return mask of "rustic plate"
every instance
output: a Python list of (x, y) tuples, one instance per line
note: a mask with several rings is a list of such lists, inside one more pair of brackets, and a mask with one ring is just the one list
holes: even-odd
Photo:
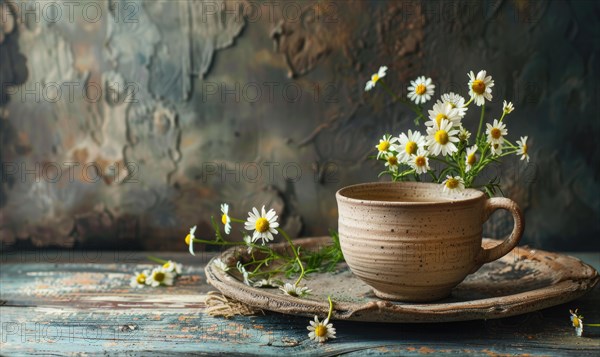
[[(333, 319), (378, 322), (438, 322), (501, 318), (530, 312), (571, 301), (591, 290), (599, 280), (598, 272), (590, 266), (573, 257), (529, 248), (525, 246), (516, 248), (510, 253), (497, 261), (485, 265), (477, 272), (469, 276), (454, 289), (450, 297), (433, 303), (419, 304), (385, 301), (376, 297), (367, 285), (355, 277), (344, 263), (339, 264), (339, 270), (333, 273), (310, 274), (304, 282), (313, 292), (306, 298), (297, 298), (285, 295), (278, 289), (255, 288), (245, 285), (239, 275), (233, 276), (208, 263), (205, 270), (208, 282), (227, 296), (257, 308), (288, 314), (311, 317), (315, 315), (326, 316), (328, 311), (327, 295), (331, 295), (334, 301)], [(329, 242), (330, 237), (303, 238), (295, 241), (305, 249), (320, 247)], [(232, 248), (222, 253), (220, 258), (234, 267), (237, 257), (247, 254), (245, 248)], [(497, 240), (484, 239), (484, 245), (492, 246), (502, 242)], [(271, 246), (276, 249), (286, 249), (287, 243), (278, 243)]]

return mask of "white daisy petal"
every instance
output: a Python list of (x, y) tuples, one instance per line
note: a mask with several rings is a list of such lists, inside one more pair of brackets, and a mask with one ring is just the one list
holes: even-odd
[(310, 321), (311, 326), (307, 327), (309, 331), (308, 335), (310, 339), (320, 343), (324, 342), (329, 339), (336, 338), (336, 331), (332, 324), (329, 323), (328, 318), (326, 318), (323, 322), (319, 322), (318, 317), (317, 319), (316, 315), (314, 321)]
[(193, 226), (190, 230), (188, 235), (186, 236), (185, 240), (186, 244), (188, 244), (189, 251), (191, 255), (195, 256), (193, 245), (194, 244), (193, 240), (195, 239), (195, 233), (197, 226)]
[(445, 178), (447, 179), (442, 183), (444, 192), (457, 191), (465, 190), (464, 181), (460, 176), (455, 176), (453, 177), (449, 175)]
[(494, 81), (493, 81), (491, 76), (486, 76), (486, 70), (482, 70), (475, 76), (472, 70), (468, 73), (469, 81), (468, 85), (469, 89), (469, 94), (474, 101), (477, 106), (482, 106), (485, 102), (485, 100), (492, 101), (491, 89), (494, 85)]
[(425, 78), (425, 76), (420, 76), (415, 80), (410, 82), (411, 85), (407, 88), (408, 92), (407, 97), (411, 100), (418, 104), (422, 104), (430, 100), (434, 93), (435, 86), (432, 82), (431, 78)]

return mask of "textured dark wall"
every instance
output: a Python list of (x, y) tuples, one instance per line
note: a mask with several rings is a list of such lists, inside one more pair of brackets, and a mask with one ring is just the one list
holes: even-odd
[[(530, 165), (526, 165), (516, 157), (493, 169), (501, 174), (506, 195), (519, 202), (527, 217), (525, 242), (539, 248), (573, 250), (600, 249), (600, 140), (600, 89), (600, 7), (598, 1), (342, 1), (141, 1), (137, 0), (64, 2), (0, 0), (2, 15), (0, 34), (1, 83), (0, 112), (2, 175), (0, 238), (3, 248), (50, 247), (184, 249), (183, 237), (192, 224), (209, 235), (208, 216), (217, 215), (220, 202), (232, 203), (233, 215), (243, 219), (251, 206), (265, 204), (277, 209), (291, 235), (321, 235), (338, 225), (334, 192), (344, 185), (375, 180), (379, 167), (366, 158), (383, 132), (398, 133), (412, 127), (413, 115), (378, 90), (365, 95), (364, 83), (380, 65), (390, 66), (388, 84), (403, 94), (409, 80), (425, 73), (437, 83), (436, 96), (453, 89), (466, 96), (467, 71), (485, 69), (495, 78), (494, 99), (487, 111), (499, 113), (503, 97), (514, 102), (517, 109), (508, 119), (510, 137), (529, 135), (532, 148)], [(506, 232), (511, 224), (506, 215), (498, 214), (486, 228), (493, 237)], [(466, 120), (476, 126), (477, 115), (472, 112)]]

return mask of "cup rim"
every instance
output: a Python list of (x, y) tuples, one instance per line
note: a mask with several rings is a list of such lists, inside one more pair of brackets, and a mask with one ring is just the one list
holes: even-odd
[(360, 187), (370, 187), (396, 185), (409, 187), (426, 186), (437, 189), (442, 193), (441, 185), (436, 183), (412, 182), (370, 182), (368, 183), (362, 183), (346, 186), (340, 189), (336, 193), (336, 199), (340, 202), (352, 203), (361, 205), (380, 206), (407, 207), (412, 207), (417, 206), (421, 207), (426, 206), (438, 206), (464, 204), (470, 204), (482, 199), (485, 198), (483, 192), (475, 189), (470, 188), (463, 190), (463, 192), (472, 193), (473, 197), (459, 198), (453, 197), (446, 201), (437, 201), (433, 202), (427, 201), (423, 202), (395, 201), (390, 201), (374, 200), (354, 198), (346, 196), (344, 191)]

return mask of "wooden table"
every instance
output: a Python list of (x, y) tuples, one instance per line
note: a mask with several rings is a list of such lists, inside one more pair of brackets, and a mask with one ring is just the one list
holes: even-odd
[[(184, 253), (151, 253), (156, 256), (181, 262), (185, 265), (183, 274), (174, 287), (133, 289), (128, 285), (131, 272), (152, 266), (145, 258), (147, 253), (55, 251), (39, 251), (1, 254), (0, 289), (0, 321), (1, 335), (0, 354), (4, 356), (33, 355), (104, 355), (109, 354), (148, 355), (163, 355), (167, 353), (206, 354), (317, 355), (417, 355), (428, 354), (465, 355), (600, 355), (600, 328), (586, 328), (585, 337), (577, 338), (569, 321), (568, 309), (578, 307), (585, 317), (586, 322), (600, 322), (600, 288), (574, 302), (533, 313), (505, 319), (435, 324), (382, 324), (333, 321), (339, 337), (324, 344), (315, 343), (307, 338), (308, 318), (270, 313), (252, 317), (216, 318), (203, 313), (205, 294), (214, 289), (205, 282), (203, 267), (211, 256), (192, 257)], [(571, 253), (596, 268), (600, 270), (600, 253)]]

